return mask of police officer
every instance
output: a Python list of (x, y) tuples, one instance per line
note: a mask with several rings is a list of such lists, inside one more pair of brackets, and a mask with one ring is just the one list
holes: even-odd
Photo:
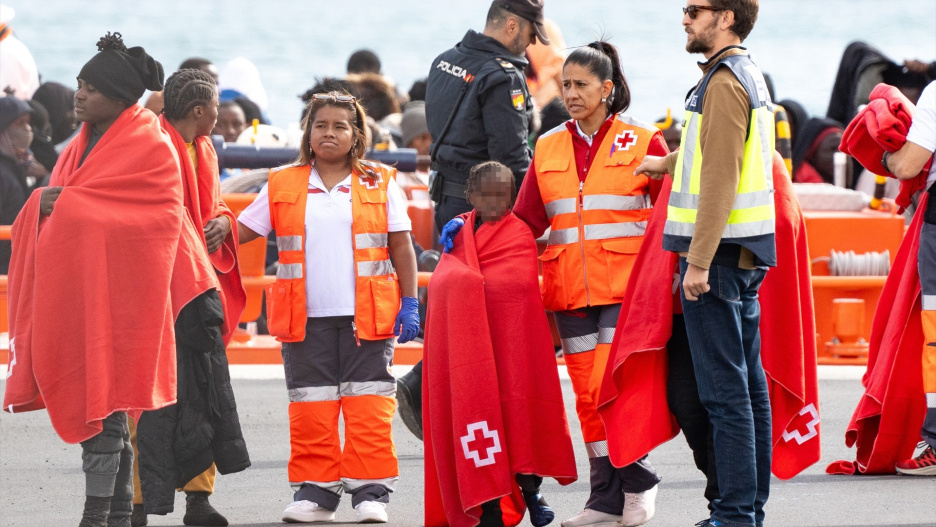
[[(436, 202), (435, 221), (439, 231), (456, 216), (473, 209), (466, 200), (465, 186), (470, 168), (482, 162), (496, 160), (511, 168), (519, 187), (532, 159), (528, 139), (534, 107), (527, 88), (524, 71), (529, 62), (523, 56), (527, 47), (538, 39), (545, 44), (550, 44), (544, 25), (543, 0), (494, 0), (488, 12), (484, 31), (480, 34), (470, 29), (459, 44), (435, 58), (427, 80), (426, 97), (426, 114), (429, 131), (433, 141), (430, 152), (436, 174), (432, 184), (432, 198)], [(422, 366), (422, 361), (397, 382), (398, 409), (402, 419), (412, 433), (422, 440), (422, 421), (421, 400)]]
[(427, 80), (426, 113), (429, 130), (433, 140), (431, 154), (436, 175), (433, 198), (436, 202), (435, 222), (440, 230), (451, 218), (472, 209), (465, 199), (465, 183), (471, 166), (494, 159), (508, 166), (517, 178), (518, 187), (531, 161), (531, 153), (528, 147), (529, 125), (534, 110), (525, 80), (524, 70), (528, 64), (524, 56), (526, 48), (537, 38), (545, 44), (550, 43), (544, 27), (543, 0), (495, 0), (490, 7), (483, 32), (468, 31), (461, 42), (435, 59)]

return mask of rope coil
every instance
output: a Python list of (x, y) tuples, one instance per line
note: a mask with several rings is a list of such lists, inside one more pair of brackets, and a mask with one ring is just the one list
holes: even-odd
[(888, 249), (881, 253), (875, 252), (869, 252), (857, 255), (854, 251), (841, 252), (832, 250), (829, 258), (818, 258), (813, 261), (827, 261), (830, 276), (887, 276), (890, 269), (890, 257)]

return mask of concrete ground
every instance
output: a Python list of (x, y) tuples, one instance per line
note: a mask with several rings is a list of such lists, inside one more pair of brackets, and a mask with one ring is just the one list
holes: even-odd
[[(766, 509), (768, 526), (936, 526), (936, 477), (882, 476), (829, 476), (823, 471), (828, 463), (838, 459), (854, 459), (854, 452), (844, 447), (844, 431), (862, 391), (860, 383), (861, 367), (822, 367), (820, 373), (823, 460), (788, 482), (774, 479)], [(242, 473), (218, 477), (212, 503), (236, 526), (281, 526), (280, 515), (291, 499), (286, 470), (289, 453), (287, 399), (280, 366), (233, 366), (232, 371), (240, 415), (253, 465)], [(13, 415), (0, 414), (0, 526), (27, 526), (78, 525), (83, 502), (83, 481), (79, 445), (65, 445), (55, 434), (44, 411)], [(703, 493), (704, 479), (694, 466), (686, 443), (680, 436), (651, 453), (651, 461), (664, 478), (657, 498), (657, 515), (647, 526), (690, 527), (707, 516)], [(390, 525), (411, 527), (423, 525), (423, 446), (396, 417), (394, 421), (394, 435), (400, 460), (401, 481), (389, 507)], [(576, 449), (580, 480), (564, 488), (547, 481), (543, 490), (559, 521), (577, 514), (587, 498), (587, 461), (574, 413), (574, 396), (567, 374), (562, 383)], [(149, 516), (149, 526), (183, 525), (184, 497), (177, 496), (175, 512), (167, 516)], [(338, 510), (336, 524), (353, 522), (354, 514), (346, 498)]]

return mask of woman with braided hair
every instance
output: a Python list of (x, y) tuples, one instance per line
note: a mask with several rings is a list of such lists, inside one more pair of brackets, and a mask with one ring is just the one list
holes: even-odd
[[(218, 93), (214, 79), (208, 73), (195, 69), (181, 69), (167, 79), (163, 95), (165, 105), (159, 119), (179, 157), (184, 207), (197, 232), (201, 233), (198, 247), (202, 257), (209, 260), (217, 275), (219, 291), (218, 305), (223, 308), (223, 324), (197, 327), (194, 335), (181, 335), (177, 330), (177, 357), (180, 362), (190, 359), (192, 355), (206, 357), (212, 364), (211, 374), (225, 379), (229, 377), (224, 349), (238, 323), (246, 301), (237, 263), (237, 236), (233, 215), (220, 198), (217, 156), (209, 135), (215, 124), (218, 112)], [(156, 415), (155, 421), (146, 415), (138, 433), (131, 424), (131, 439), (136, 449), (139, 439), (140, 462), (134, 465), (135, 485), (131, 522), (134, 527), (146, 524), (146, 514), (166, 514), (173, 509), (175, 482), (167, 480), (165, 434), (146, 433), (173, 422), (160, 412), (147, 413)], [(185, 525), (223, 526), (228, 524), (226, 518), (215, 510), (207, 500), (214, 490), (216, 465), (212, 463), (208, 469), (187, 482), (181, 489), (186, 495)], [(186, 404), (185, 394), (192, 388), (186, 385), (191, 379), (179, 373), (179, 404)], [(230, 422), (220, 424), (223, 428), (238, 427), (237, 413), (232, 411)], [(189, 371), (180, 364), (179, 372)]]

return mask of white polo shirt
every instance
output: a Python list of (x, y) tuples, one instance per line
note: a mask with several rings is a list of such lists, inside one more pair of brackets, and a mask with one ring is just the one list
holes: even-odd
[[(328, 192), (314, 166), (311, 170), (305, 220), (306, 298), (306, 309), (308, 317), (345, 316), (354, 315), (355, 301), (355, 280), (352, 238), (351, 174)], [(238, 217), (239, 221), (261, 236), (266, 236), (272, 231), (267, 184), (264, 185), (254, 201)], [(410, 231), (412, 227), (407, 212), (407, 201), (396, 181), (391, 179), (387, 187), (388, 200), (387, 204), (388, 232)]]
[[(932, 81), (923, 91), (917, 103), (911, 126), (907, 135), (907, 139), (931, 152), (936, 152), (936, 81)], [(936, 158), (927, 177), (927, 189), (936, 179)]]

